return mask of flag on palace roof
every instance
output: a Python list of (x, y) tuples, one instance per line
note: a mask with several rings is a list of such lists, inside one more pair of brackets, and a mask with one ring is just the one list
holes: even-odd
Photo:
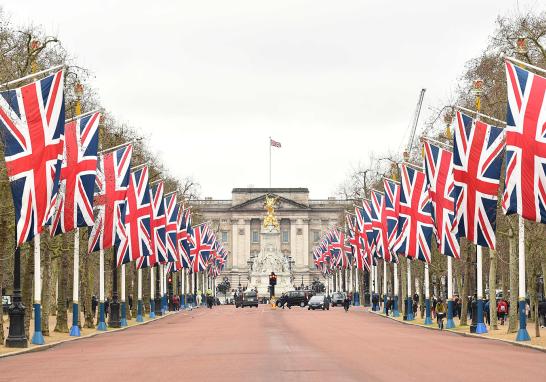
[(281, 143), (270, 138), (270, 145), (274, 147), (281, 148)]
[(76, 119), (65, 124), (65, 137), (59, 187), (52, 217), (50, 231), (52, 236), (71, 231), (77, 227), (94, 226), (93, 202), (97, 165), (98, 135), (98, 127), (101, 113), (96, 112)]
[(395, 246), (395, 251), (411, 259), (418, 259), (430, 263), (431, 257), (431, 243), (433, 230), (432, 207), (424, 173), (408, 166), (403, 164), (401, 167), (401, 187), (399, 213), (398, 228), (398, 237)]
[(64, 72), (62, 70), (50, 76), (16, 89), (0, 92), (0, 133), (3, 138), (7, 174), (10, 183), (15, 211), (16, 241), (18, 245), (30, 240), (36, 235), (42, 232), (52, 213), (52, 209), (55, 204), (59, 181), (63, 149), (65, 112), (64, 105)]
[(118, 266), (122, 264), (137, 260), (137, 267), (140, 269), (155, 264), (156, 258), (151, 247), (151, 227), (150, 229), (152, 211), (148, 181), (149, 179), (149, 171), (147, 166), (145, 166), (131, 173), (127, 198), (125, 221), (125, 228), (126, 234), (120, 243), (116, 248), (117, 262)]
[(465, 237), (470, 241), (475, 244), (495, 249), (496, 212), (502, 160), (502, 151), (504, 147), (504, 135), (502, 129), (471, 118), (457, 111), (457, 124), (454, 139), (454, 150), (453, 154), (454, 174), (455, 223), (460, 237)]
[(531, 221), (546, 223), (546, 82), (546, 78), (535, 74), (506, 61), (506, 69), (508, 102), (506, 122), (506, 166), (505, 187), (502, 199), (502, 206), (505, 214), (512, 214), (516, 213)]
[(455, 221), (454, 194), (453, 159), (452, 153), (425, 140), (424, 145), (424, 150), (425, 154), (424, 161), (425, 174), (432, 203), (432, 211), (435, 224), (435, 232), (440, 253), (456, 258), (460, 258), (460, 248), (458, 236), (454, 229)]
[(125, 222), (125, 213), (127, 192), (129, 183), (132, 149), (131, 144), (113, 151), (102, 155), (98, 158), (95, 182), (94, 208), (95, 214), (94, 225), (89, 234), (88, 252), (90, 253), (102, 249), (107, 249), (112, 247), (121, 241), (121, 237), (126, 235), (124, 226)]

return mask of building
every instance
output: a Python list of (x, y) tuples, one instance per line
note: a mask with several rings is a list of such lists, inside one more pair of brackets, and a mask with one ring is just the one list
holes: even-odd
[(217, 237), (230, 253), (227, 266), (221, 276), (229, 278), (232, 287), (247, 286), (249, 279), (249, 269), (252, 257), (257, 256), (260, 251), (260, 232), (266, 212), (264, 206), (266, 194), (279, 197), (275, 213), (280, 224), (281, 242), (281, 253), (290, 256), (290, 260), (294, 287), (299, 287), (302, 283), (307, 287), (315, 277), (320, 277), (313, 263), (312, 250), (328, 227), (338, 226), (344, 222), (344, 211), (352, 206), (352, 202), (333, 198), (323, 200), (309, 199), (309, 190), (305, 188), (233, 188), (231, 200), (214, 200), (210, 198), (189, 201), (204, 221), (208, 221), (217, 233)]

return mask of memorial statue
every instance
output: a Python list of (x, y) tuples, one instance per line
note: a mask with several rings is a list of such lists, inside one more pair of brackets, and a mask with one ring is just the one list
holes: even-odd
[(267, 227), (271, 226), (278, 230), (279, 228), (280, 227), (274, 212), (274, 209), (278, 199), (278, 197), (277, 197), (266, 195), (264, 206), (268, 212), (264, 219), (263, 226), (265, 228), (269, 228)]

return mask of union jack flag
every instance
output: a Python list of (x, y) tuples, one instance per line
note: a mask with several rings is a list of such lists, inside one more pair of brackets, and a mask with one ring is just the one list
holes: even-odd
[(182, 263), (179, 254), (177, 240), (178, 226), (177, 222), (179, 213), (179, 207), (177, 203), (177, 196), (175, 192), (168, 194), (165, 197), (166, 224), (167, 255), (167, 259), (169, 263), (178, 262)]
[(65, 131), (64, 150), (60, 178), (60, 184), (53, 213), (50, 231), (52, 236), (71, 231), (77, 227), (94, 226), (93, 197), (95, 184), (97, 164), (98, 134), (98, 127), (101, 113), (92, 113), (65, 124)]
[(432, 204), (433, 219), (435, 223), (435, 232), (440, 253), (460, 259), (460, 249), (459, 240), (454, 229), (455, 214), (454, 209), (454, 199), (453, 156), (451, 152), (443, 149), (425, 140), (424, 145), (425, 156), (424, 161), (425, 174)]
[(374, 262), (373, 255), (374, 242), (373, 237), (373, 230), (371, 218), (371, 208), (369, 200), (363, 200), (362, 207), (356, 207), (355, 211), (357, 226), (363, 250), (364, 257), (363, 258), (363, 263), (367, 270), (370, 271), (371, 267)]
[(430, 197), (426, 185), (425, 174), (406, 165), (401, 165), (401, 188), (398, 227), (398, 237), (395, 246), (395, 251), (411, 259), (418, 259), (430, 263), (431, 257), (431, 242), (434, 225), (432, 219)]
[(62, 70), (50, 76), (16, 89), (0, 92), (0, 131), (3, 140), (7, 174), (9, 178), (15, 210), (16, 234), (17, 245), (30, 240), (36, 235), (40, 234), (50, 218), (58, 189), (63, 149), (64, 120), (65, 116), (63, 88), (64, 80), (64, 73)]
[(357, 227), (356, 221), (356, 217), (354, 214), (346, 213), (346, 220), (347, 228), (349, 239), (349, 244), (351, 248), (352, 256), (352, 261), (358, 269), (363, 270), (363, 258), (361, 242)]
[(177, 261), (173, 262), (168, 262), (167, 265), (167, 272), (171, 272), (173, 273), (177, 272), (182, 269), (182, 264), (180, 261)]
[(112, 247), (121, 241), (121, 237), (126, 234), (124, 229), (125, 217), (126, 200), (130, 174), (129, 172), (132, 154), (132, 146), (128, 145), (99, 157), (95, 181), (95, 193), (94, 200), (95, 220), (94, 225), (89, 234), (88, 251), (90, 253), (102, 249), (104, 250)]
[(384, 179), (385, 203), (384, 215), (386, 219), (386, 234), (388, 241), (388, 247), (396, 263), (398, 260), (396, 254), (393, 250), (394, 242), (395, 244), (397, 238), (400, 196), (400, 184), (394, 180), (388, 179)]
[(152, 234), (151, 237), (151, 250), (158, 262), (164, 265), (167, 261), (166, 232), (166, 218), (163, 194), (164, 194), (164, 183), (160, 181), (153, 186), (150, 192), (152, 215), (150, 225)]
[(459, 237), (465, 237), (475, 244), (495, 249), (495, 236), (497, 199), (502, 160), (501, 154), (504, 147), (504, 138), (502, 129), (492, 126), (480, 121), (475, 121), (470, 117), (457, 111), (457, 126), (455, 131), (453, 159), (454, 175), (455, 224)]
[(388, 231), (388, 223), (386, 213), (385, 195), (378, 191), (372, 190), (371, 194), (372, 198), (372, 225), (374, 232), (376, 247), (376, 252), (378, 256), (388, 262), (394, 261), (389, 248)]
[(534, 74), (507, 61), (506, 64), (508, 103), (506, 134), (506, 168), (505, 187), (502, 200), (502, 206), (505, 214), (512, 214), (516, 213), (529, 220), (538, 222), (546, 223), (546, 104), (545, 100), (546, 90), (546, 78)]
[(192, 243), (193, 230), (191, 226), (191, 213), (189, 208), (185, 209), (180, 209), (177, 221), (178, 225), (177, 240), (178, 246), (178, 250), (182, 263), (182, 267), (187, 269), (191, 268), (190, 252), (191, 248), (190, 244)]
[(191, 228), (193, 232), (192, 238), (192, 242), (190, 244), (190, 254), (191, 268), (193, 273), (197, 273), (206, 269), (206, 262), (209, 256), (212, 249), (211, 243), (209, 241), (209, 237), (207, 237), (208, 227), (205, 223)]
[(149, 178), (149, 171), (147, 166), (145, 166), (131, 173), (127, 197), (125, 221), (125, 228), (126, 234), (120, 243), (116, 248), (117, 262), (118, 266), (131, 261), (137, 261), (137, 268), (139, 269), (148, 267), (154, 265), (157, 261), (155, 254), (152, 249), (151, 224), (152, 209), (148, 182)]

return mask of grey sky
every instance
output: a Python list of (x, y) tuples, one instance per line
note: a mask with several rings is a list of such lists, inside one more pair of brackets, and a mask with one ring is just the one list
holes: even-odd
[[(330, 197), (351, 168), (367, 161), (371, 152), (397, 151), (408, 128), (420, 89), (427, 87), (423, 121), (428, 111), (427, 106), (447, 99), (464, 67), (465, 62), (480, 53), (494, 29), (497, 15), (517, 12), (518, 2), (509, 0), (455, 1), (321, 1), (317, 0), (237, 1), (54, 1), (26, 0), (5, 2), (4, 10), (16, 24), (41, 24), (49, 34), (56, 34), (81, 65), (91, 70), (96, 77), (94, 84), (104, 105), (120, 120), (136, 127), (149, 136), (151, 148), (160, 155), (172, 174), (181, 177), (192, 174), (201, 184), (203, 197), (229, 198), (232, 187), (268, 186), (268, 136), (281, 142), (283, 147), (273, 150), (273, 187), (309, 187), (312, 198)], [(540, 1), (518, 1), (521, 11), (539, 7)]]

